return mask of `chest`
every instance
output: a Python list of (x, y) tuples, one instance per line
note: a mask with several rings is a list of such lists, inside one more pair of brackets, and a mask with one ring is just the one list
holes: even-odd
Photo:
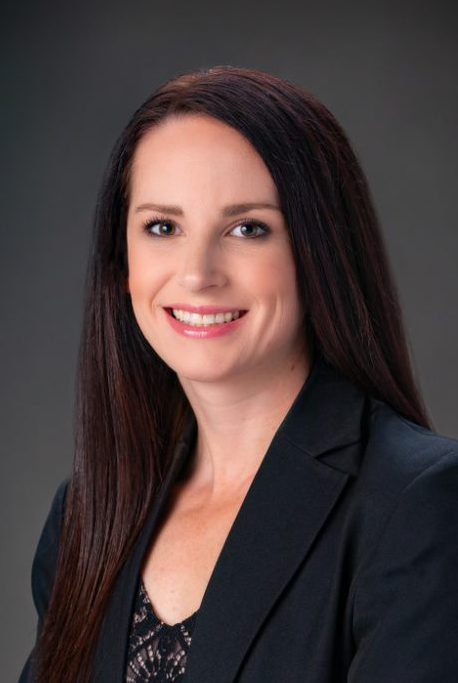
[(156, 531), (145, 556), (141, 573), (144, 585), (157, 616), (169, 624), (174, 624), (183, 620), (198, 610), (218, 558), (245, 496), (246, 488), (225, 500), (218, 503), (196, 505), (186, 494), (178, 492), (174, 495), (162, 520)]

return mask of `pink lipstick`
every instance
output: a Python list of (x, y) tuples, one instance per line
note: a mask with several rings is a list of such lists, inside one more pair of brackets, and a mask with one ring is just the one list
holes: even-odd
[(191, 306), (180, 303), (163, 309), (170, 325), (176, 332), (188, 338), (201, 339), (207, 339), (220, 337), (233, 332), (238, 329), (242, 323), (245, 316), (248, 311), (244, 309), (238, 309), (226, 307), (206, 306)]

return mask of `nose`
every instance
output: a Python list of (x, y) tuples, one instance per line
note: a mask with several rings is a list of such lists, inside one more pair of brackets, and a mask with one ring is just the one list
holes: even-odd
[(196, 292), (209, 287), (219, 286), (220, 287), (225, 284), (226, 278), (222, 270), (222, 265), (221, 260), (218, 256), (216, 246), (209, 243), (203, 240), (191, 243), (191, 239), (190, 242), (183, 250), (179, 264), (178, 281), (179, 285), (185, 289)]

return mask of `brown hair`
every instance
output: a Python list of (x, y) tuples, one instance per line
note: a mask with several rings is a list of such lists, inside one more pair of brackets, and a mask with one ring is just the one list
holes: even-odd
[(299, 86), (262, 71), (223, 66), (181, 75), (161, 86), (135, 113), (115, 145), (103, 183), (96, 212), (94, 239), (87, 280), (85, 313), (79, 360), (74, 468), (68, 493), (54, 587), (37, 647), (38, 681), (45, 683), (72, 683), (89, 681), (98, 634), (115, 579), (137, 539), (168, 466), (171, 453), (191, 408), (174, 373), (157, 355), (144, 338), (136, 322), (124, 284), (127, 276), (126, 231), (130, 168), (136, 147), (145, 132), (171, 115), (203, 113), (218, 119), (244, 134), (263, 159), (276, 184), (290, 236), (304, 314), (304, 338), (312, 350), (369, 393), (386, 402), (406, 418), (426, 427), (430, 425), (414, 380), (398, 299), (366, 179), (342, 128), (325, 106)]

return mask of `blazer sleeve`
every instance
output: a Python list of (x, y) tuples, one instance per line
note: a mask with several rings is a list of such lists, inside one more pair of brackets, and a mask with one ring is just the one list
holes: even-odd
[(356, 652), (349, 671), (348, 683), (384, 683), (388, 681), (410, 683), (456, 683), (458, 679), (458, 449), (454, 447), (453, 452), (446, 453), (414, 479), (405, 489), (387, 523), (370, 561), (361, 572), (357, 582), (354, 602), (353, 623)]
[(65, 479), (56, 490), (52, 503), (38, 542), (32, 564), (31, 579), (32, 593), (34, 604), (38, 615), (35, 644), (22, 670), (18, 683), (33, 683), (35, 679), (33, 671), (33, 657), (38, 639), (40, 635), (45, 614), (47, 610), (54, 581), (64, 511), (65, 501), (69, 479)]

